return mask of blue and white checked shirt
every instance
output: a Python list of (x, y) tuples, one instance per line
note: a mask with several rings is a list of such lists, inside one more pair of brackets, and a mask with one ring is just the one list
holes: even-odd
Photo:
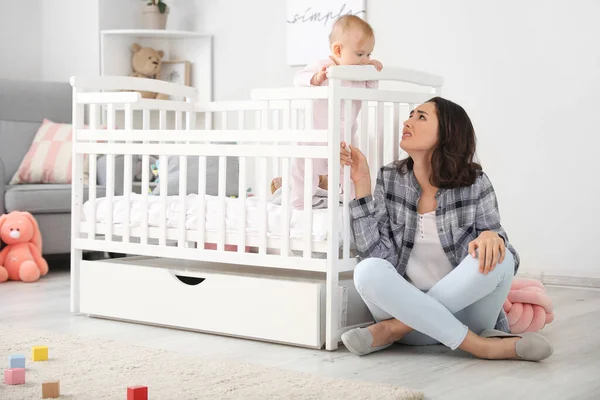
[[(404, 277), (418, 227), (417, 205), (421, 194), (421, 189), (412, 170), (405, 174), (399, 173), (393, 163), (381, 168), (378, 175), (374, 194), (351, 202), (350, 207), (353, 233), (356, 247), (361, 258), (382, 258), (394, 265), (400, 275)], [(503, 238), (507, 250), (513, 254), (515, 262), (515, 275), (521, 262), (519, 256), (508, 240), (508, 236), (501, 225), (498, 204), (492, 184), (486, 174), (481, 172), (474, 184), (470, 186), (451, 189), (440, 189), (436, 195), (437, 204), (436, 220), (442, 247), (454, 268), (468, 255), (468, 244), (484, 231), (495, 231)], [(502, 309), (495, 328), (510, 333), (510, 327), (505, 313)]]

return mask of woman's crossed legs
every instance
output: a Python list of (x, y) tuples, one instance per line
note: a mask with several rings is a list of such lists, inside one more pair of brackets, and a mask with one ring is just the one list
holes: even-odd
[(384, 346), (397, 341), (404, 344), (419, 345), (441, 343), (453, 349), (460, 348), (482, 358), (518, 358), (514, 348), (518, 337), (506, 339), (488, 339), (477, 336), (484, 330), (494, 328), (502, 306), (508, 294), (514, 274), (514, 259), (511, 253), (507, 252), (505, 259), (492, 271), (486, 275), (479, 272), (479, 262), (469, 255), (452, 271), (426, 293), (421, 291), (403, 278), (390, 263), (385, 260), (374, 258), (367, 259), (359, 263), (355, 269), (354, 278), (356, 288), (378, 323), (368, 328), (373, 337), (372, 347)]

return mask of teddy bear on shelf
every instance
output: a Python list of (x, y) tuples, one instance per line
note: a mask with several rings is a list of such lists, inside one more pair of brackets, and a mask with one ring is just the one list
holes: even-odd
[(37, 222), (33, 216), (28, 212), (14, 211), (0, 216), (0, 237), (5, 246), (0, 253), (0, 283), (9, 280), (21, 280), (25, 282), (33, 282), (37, 280), (48, 273), (48, 264), (42, 256), (42, 240), (40, 231)]
[[(134, 43), (131, 48), (133, 52), (132, 63), (133, 73), (129, 76), (152, 79), (157, 79), (160, 73), (162, 66), (162, 59), (165, 53), (161, 50), (156, 50), (149, 47), (143, 47), (137, 43)], [(143, 98), (165, 100), (169, 98), (168, 95), (147, 91), (139, 91)]]

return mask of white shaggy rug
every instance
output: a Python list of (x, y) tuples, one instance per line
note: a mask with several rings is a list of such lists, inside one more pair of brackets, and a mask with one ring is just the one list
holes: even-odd
[[(249, 364), (211, 360), (167, 351), (127, 345), (112, 341), (91, 339), (47, 332), (18, 329), (5, 325), (0, 325), (0, 364), (2, 368), (2, 381), (0, 385), (0, 400), (41, 399), (41, 382), (48, 380), (60, 380), (61, 399), (126, 399), (127, 386), (148, 385), (148, 398), (156, 400), (213, 399), (415, 399), (424, 399), (422, 392), (402, 387), (338, 379), (323, 378), (303, 373), (286, 371)], [(5, 385), (3, 379), (3, 370), (8, 367), (8, 357), (12, 354), (24, 354), (26, 358), (26, 385)], [(31, 362), (31, 347), (38, 345), (49, 346), (49, 361)]]

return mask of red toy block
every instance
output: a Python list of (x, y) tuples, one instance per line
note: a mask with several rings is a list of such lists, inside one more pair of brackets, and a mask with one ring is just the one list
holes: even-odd
[(127, 388), (127, 400), (147, 400), (148, 398), (148, 390), (147, 386), (132, 386)]
[(25, 368), (13, 368), (11, 369), (5, 369), (4, 374), (4, 383), (10, 385), (16, 385), (25, 383)]

